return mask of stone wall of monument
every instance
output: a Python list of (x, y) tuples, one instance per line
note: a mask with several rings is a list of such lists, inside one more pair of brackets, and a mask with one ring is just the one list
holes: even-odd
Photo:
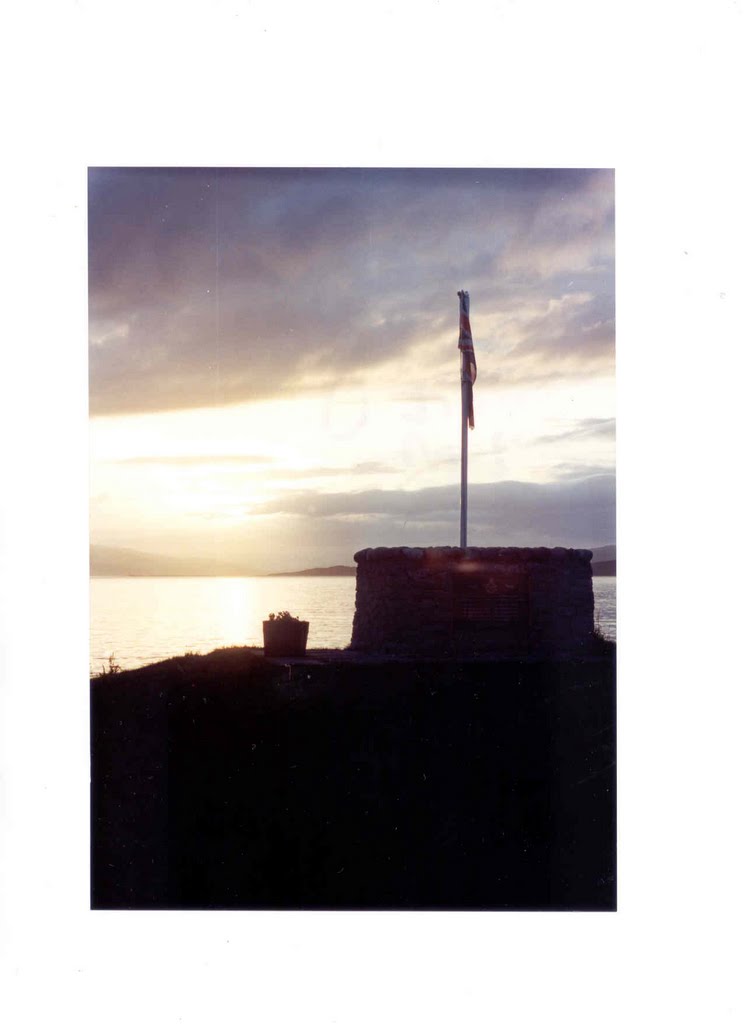
[(589, 647), (593, 635), (594, 609), (590, 551), (559, 548), (368, 548), (357, 553), (356, 602), (351, 648), (375, 653), (476, 655), (484, 654), (552, 656), (579, 653)]

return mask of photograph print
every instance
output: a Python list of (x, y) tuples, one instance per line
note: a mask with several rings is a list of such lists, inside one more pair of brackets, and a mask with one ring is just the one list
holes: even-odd
[(612, 169), (93, 167), (88, 171), (90, 494), (91, 908), (104, 909), (612, 911), (616, 909), (616, 656), (614, 176)]

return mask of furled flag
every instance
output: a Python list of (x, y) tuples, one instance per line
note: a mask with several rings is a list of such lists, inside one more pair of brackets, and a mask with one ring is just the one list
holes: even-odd
[(458, 295), (460, 299), (460, 329), (458, 347), (461, 353), (461, 382), (469, 385), (466, 390), (467, 408), (467, 416), (470, 429), (474, 427), (473, 385), (476, 379), (477, 370), (469, 317), (469, 292), (459, 290)]

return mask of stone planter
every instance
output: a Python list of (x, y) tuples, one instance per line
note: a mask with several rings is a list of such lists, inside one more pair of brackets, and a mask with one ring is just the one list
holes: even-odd
[(308, 636), (309, 622), (295, 619), (275, 619), (263, 621), (264, 651), (265, 657), (305, 657)]

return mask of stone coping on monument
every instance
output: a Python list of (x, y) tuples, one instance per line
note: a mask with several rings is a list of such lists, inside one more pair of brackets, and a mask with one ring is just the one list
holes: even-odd
[(593, 555), (592, 550), (557, 547), (467, 547), (439, 546), (437, 547), (387, 547), (365, 548), (355, 553), (353, 557), (356, 563), (392, 560), (437, 561), (499, 561), (516, 563), (553, 562), (576, 561), (589, 563)]

